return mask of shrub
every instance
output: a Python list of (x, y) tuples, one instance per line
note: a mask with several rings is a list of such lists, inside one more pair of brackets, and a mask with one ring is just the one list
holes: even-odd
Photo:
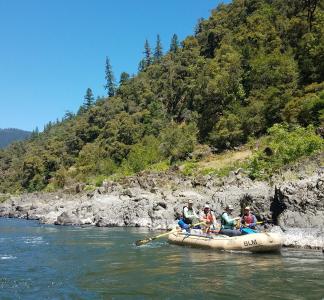
[(218, 122), (214, 125), (213, 129), (209, 135), (209, 139), (212, 145), (219, 149), (224, 149), (233, 147), (238, 145), (242, 143), (243, 139), (243, 132), (241, 128), (241, 121), (237, 115), (231, 114), (227, 114), (229, 115), (222, 116)]
[(122, 169), (123, 168), (132, 172), (139, 172), (147, 168), (148, 166), (158, 162), (163, 158), (159, 150), (159, 146), (160, 144), (158, 139), (153, 136), (147, 136), (143, 138), (142, 142), (133, 146), (127, 158), (123, 163)]
[(160, 149), (162, 153), (166, 158), (170, 158), (172, 163), (173, 162), (179, 159), (184, 159), (193, 151), (195, 146), (197, 142), (197, 135), (198, 131), (196, 125), (193, 123), (188, 124), (184, 123), (180, 124), (173, 123), (163, 130), (160, 135), (161, 139), (161, 144)]
[(288, 125), (280, 124), (276, 124), (268, 130), (268, 135), (262, 142), (265, 147), (254, 154), (248, 165), (249, 175), (253, 178), (266, 178), (273, 174), (274, 172), (286, 164), (293, 162), (304, 156), (308, 156), (314, 153), (314, 152), (323, 150), (324, 146), (324, 142), (322, 138), (316, 134), (313, 126), (309, 126), (305, 128), (298, 126), (290, 130), (289, 129)]

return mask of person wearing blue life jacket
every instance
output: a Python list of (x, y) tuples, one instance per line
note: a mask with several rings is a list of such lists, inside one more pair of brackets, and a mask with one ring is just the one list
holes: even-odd
[(185, 223), (183, 218), (180, 218), (178, 222), (178, 226), (179, 225), (181, 229), (185, 229), (188, 233), (190, 230), (190, 225)]
[(236, 226), (240, 218), (233, 218), (232, 216), (233, 206), (231, 205), (227, 205), (224, 212), (222, 213), (221, 218), (221, 229), (219, 233), (219, 234), (223, 234), (229, 236), (238, 236), (242, 234), (240, 230), (236, 229)]
[(178, 222), (177, 223), (180, 228), (186, 230), (188, 232), (190, 232), (190, 226), (188, 223), (187, 225), (183, 217), (183, 214), (179, 213), (177, 213), (176, 216), (176, 220), (178, 220)]

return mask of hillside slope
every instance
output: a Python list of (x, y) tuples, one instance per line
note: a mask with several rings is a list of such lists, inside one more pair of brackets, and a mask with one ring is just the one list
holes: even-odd
[(11, 143), (15, 141), (19, 141), (27, 139), (31, 134), (31, 132), (26, 131), (18, 129), (10, 128), (6, 128), (8, 129), (0, 129), (0, 148), (4, 148), (5, 147)]
[(164, 170), (181, 160), (196, 159), (208, 152), (219, 152), (234, 148), (268, 134), (260, 143), (247, 166), (252, 178), (265, 177), (283, 165), (301, 157), (323, 149), (323, 141), (318, 134), (323, 133), (324, 109), (324, 10), (322, 1), (278, 0), (236, 0), (227, 5), (221, 5), (213, 11), (209, 19), (199, 21), (194, 34), (186, 38), (180, 45), (174, 39), (169, 51), (161, 57), (147, 55), (141, 62), (138, 74), (132, 77), (124, 74), (119, 86), (114, 94), (78, 111), (77, 115), (68, 114), (60, 123), (48, 124), (44, 132), (19, 146), (14, 145), (0, 152), (0, 192), (13, 192), (57, 189), (81, 181), (99, 183), (108, 176), (120, 176), (129, 175), (145, 169)]

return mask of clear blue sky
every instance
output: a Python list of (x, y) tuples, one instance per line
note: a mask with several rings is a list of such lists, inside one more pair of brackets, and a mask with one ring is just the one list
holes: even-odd
[(165, 51), (169, 48), (170, 39), (175, 32), (181, 40), (193, 32), (196, 22), (201, 17), (207, 18), (220, 1), (214, 0), (66, 0), (0, 0), (0, 108), (0, 128), (12, 127), (26, 130), (43, 129), (44, 124), (62, 117), (67, 110), (75, 112), (82, 103), (86, 89), (90, 87), (96, 96), (105, 95), (104, 84), (105, 57), (109, 56), (117, 80), (121, 72), (136, 73), (138, 64), (143, 55), (143, 46), (146, 38), (154, 48), (156, 36), (159, 32)]

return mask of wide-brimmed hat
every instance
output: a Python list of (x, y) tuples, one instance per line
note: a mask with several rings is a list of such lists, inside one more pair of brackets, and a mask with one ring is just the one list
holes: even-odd
[(231, 210), (233, 210), (234, 209), (232, 205), (231, 206), (230, 204), (226, 206), (226, 209)]

